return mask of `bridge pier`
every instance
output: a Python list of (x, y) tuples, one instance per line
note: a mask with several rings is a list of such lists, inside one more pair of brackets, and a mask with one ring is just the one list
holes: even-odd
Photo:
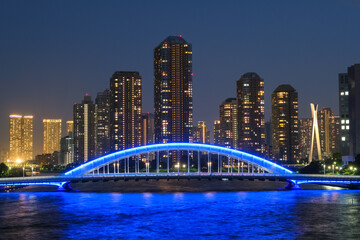
[(59, 186), (57, 190), (57, 191), (61, 191), (66, 192), (73, 190), (72, 189), (70, 185), (71, 182), (66, 182), (60, 185)]
[(297, 183), (296, 181), (288, 180), (285, 181), (289, 183), (288, 184), (285, 188), (287, 190), (301, 190), (301, 188)]

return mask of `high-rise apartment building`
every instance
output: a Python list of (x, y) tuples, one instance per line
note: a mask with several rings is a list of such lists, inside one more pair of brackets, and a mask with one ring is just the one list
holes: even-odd
[(134, 147), (141, 145), (141, 136), (142, 132), (141, 127), (142, 123), (141, 119), (142, 109), (142, 79), (138, 72), (119, 71), (114, 73), (110, 80), (110, 88), (111, 92), (110, 103), (110, 144), (111, 152)]
[(348, 75), (349, 91), (348, 108), (349, 106), (349, 118), (350, 122), (349, 129), (349, 151), (351, 156), (356, 157), (360, 152), (360, 64), (355, 64), (349, 67), (347, 75)]
[(275, 159), (289, 163), (296, 163), (297, 160), (299, 160), (299, 131), (298, 108), (298, 92), (290, 85), (284, 84), (277, 87), (272, 94), (272, 152)]
[(339, 150), (339, 137), (340, 139), (339, 132), (339, 118), (336, 116), (334, 116), (333, 111), (329, 108), (323, 108), (322, 110), (318, 112), (318, 123), (319, 127), (320, 141), (321, 151), (323, 155), (323, 157), (328, 158), (332, 157), (333, 153), (338, 152)]
[(221, 145), (221, 125), (220, 120), (216, 120), (215, 119), (213, 129), (214, 133), (213, 131), (214, 139), (214, 144), (217, 145)]
[(9, 116), (10, 120), (10, 142), (9, 155), (10, 161), (16, 162), (15, 161), (19, 162), (27, 160), (33, 160), (33, 116), (28, 116), (16, 115), (14, 114)]
[(312, 133), (312, 118), (304, 118), (300, 120), (300, 135), (299, 148), (300, 154), (299, 158), (302, 159), (308, 159), (309, 157), (310, 149), (311, 145)]
[(339, 76), (339, 112), (341, 128), (340, 132), (341, 146), (341, 151), (340, 151), (342, 155), (349, 155), (350, 142), (349, 139), (350, 124), (349, 115), (349, 89), (348, 74), (346, 73), (340, 73)]
[(155, 143), (154, 126), (154, 114), (150, 113), (143, 113), (142, 116), (142, 145), (146, 145), (153, 144)]
[(238, 127), (237, 110), (238, 110), (237, 106), (237, 102), (236, 98), (228, 98), (221, 104), (219, 109), (220, 109), (219, 115), (220, 121), (220, 145), (224, 146), (224, 147), (236, 149), (237, 148), (238, 136)]
[(106, 90), (98, 93), (96, 99), (95, 98), (95, 103), (97, 106), (97, 124), (96, 128), (97, 128), (96, 132), (97, 136), (96, 147), (96, 155), (98, 156), (102, 156), (110, 152), (110, 99), (111, 93), (110, 95), (110, 90)]
[(69, 136), (70, 132), (74, 132), (74, 121), (72, 120), (68, 121), (66, 121), (66, 135)]
[(70, 131), (68, 135), (62, 138), (61, 139), (60, 144), (59, 163), (57, 164), (64, 166), (65, 166), (74, 162), (74, 143), (73, 132)]
[(155, 139), (156, 143), (178, 142), (192, 142), (193, 138), (192, 134), (193, 122), (192, 81), (193, 74), (192, 71), (192, 45), (184, 40), (181, 36), (169, 36), (154, 49), (154, 87), (155, 131)]
[(193, 142), (196, 143), (210, 143), (210, 132), (205, 122), (203, 121), (198, 121), (198, 125), (193, 127)]
[(96, 105), (92, 102), (91, 97), (86, 94), (83, 100), (79, 105), (75, 103), (73, 107), (74, 121), (74, 161), (78, 163), (83, 163), (93, 159), (96, 157), (96, 114), (97, 112)]
[(238, 148), (241, 150), (262, 156), (265, 154), (265, 133), (264, 110), (264, 80), (257, 74), (253, 72), (243, 74), (237, 82), (237, 93), (238, 135)]
[(61, 124), (62, 120), (60, 119), (43, 119), (43, 153), (46, 154), (51, 154), (55, 151), (60, 151), (61, 130)]

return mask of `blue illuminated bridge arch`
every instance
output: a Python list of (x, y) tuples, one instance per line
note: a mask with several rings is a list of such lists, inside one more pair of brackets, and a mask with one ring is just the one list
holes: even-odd
[(177, 151), (188, 151), (207, 152), (211, 154), (215, 154), (241, 160), (243, 162), (249, 163), (270, 173), (283, 174), (293, 174), (293, 172), (275, 163), (260, 157), (241, 151), (208, 144), (184, 143), (168, 143), (164, 144), (156, 144), (137, 147), (119, 151), (114, 153), (112, 153), (88, 162), (74, 169), (63, 174), (66, 176), (80, 176), (90, 172), (100, 167), (117, 161), (120, 159), (125, 159), (133, 156), (145, 154), (152, 152)]
[[(34, 185), (50, 185), (57, 186), (61, 189), (69, 190), (71, 182), (86, 181), (97, 181), (101, 180), (106, 181), (110, 179), (117, 180), (121, 179), (125, 180), (134, 179), (197, 179), (238, 179), (280, 181), (288, 182), (287, 189), (296, 189), (299, 185), (308, 183), (353, 188), (359, 188), (360, 184), (360, 176), (322, 175), (298, 174), (275, 163), (260, 157), (241, 151), (207, 144), (187, 143), (167, 143), (142, 146), (120, 151), (103, 156), (85, 163), (63, 174), (55, 176), (46, 176), (14, 178), (0, 178), (0, 188), (25, 186)], [(178, 156), (181, 150), (183, 156), (187, 156), (187, 171), (180, 170), (180, 163), (169, 171), (169, 153), (175, 153), (172, 157)], [(200, 155), (207, 157), (207, 173), (201, 168)], [(156, 164), (156, 170), (150, 171), (150, 153)], [(139, 169), (140, 155), (142, 160), (146, 160), (145, 169)], [(192, 159), (192, 164), (197, 172), (190, 168), (190, 154)], [(225, 161), (225, 172), (223, 170), (223, 164)], [(160, 162), (164, 163), (165, 160), (166, 164), (160, 166)], [(212, 165), (217, 162), (218, 166)], [(182, 163), (186, 160), (182, 158)], [(213, 159), (217, 156), (217, 160)], [(166, 167), (168, 171), (164, 171)]]

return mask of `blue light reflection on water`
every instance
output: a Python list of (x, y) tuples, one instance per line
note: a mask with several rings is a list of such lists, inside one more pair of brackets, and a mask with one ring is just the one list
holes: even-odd
[(0, 193), (0, 238), (25, 238), (29, 239), (50, 238), (72, 238), (76, 239), (107, 238), (131, 239), (135, 238), (164, 239), (177, 238), (200, 239), (259, 238), (285, 239), (308, 238), (353, 238), (359, 236), (360, 212), (360, 191), (320, 191), (308, 191), (241, 192), (225, 193), (177, 193), (171, 194), (149, 193), (11, 193)]

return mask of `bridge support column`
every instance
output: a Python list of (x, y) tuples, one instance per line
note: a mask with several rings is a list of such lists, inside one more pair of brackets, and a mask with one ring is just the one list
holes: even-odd
[(220, 173), (220, 156), (218, 152), (218, 163), (217, 161), (218, 165), (218, 173)]
[(233, 158), (232, 157), (230, 158), (231, 164), (231, 175), (233, 172)]
[(159, 159), (160, 155), (159, 157), (159, 151), (157, 151), (156, 160), (157, 169), (157, 173), (159, 173)]
[(228, 155), (228, 161), (227, 168), (229, 174), (230, 172), (230, 167), (229, 169), (230, 165), (230, 157)]
[(240, 161), (241, 160), (237, 159), (238, 163), (237, 165), (238, 171), (238, 175), (240, 172)]
[(201, 171), (200, 160), (200, 151), (198, 151), (198, 171), (199, 175)]
[(301, 188), (297, 183), (296, 181), (288, 180), (287, 179), (288, 185), (284, 188), (287, 190), (301, 190)]
[(190, 162), (189, 149), (188, 152), (187, 157), (188, 163), (187, 161), (188, 169), (188, 173), (190, 173)]
[(208, 152), (208, 165), (207, 163), (208, 167), (208, 173), (211, 173), (211, 165), (210, 152)]
[(167, 173), (169, 173), (169, 152), (170, 152), (168, 149), (167, 154)]
[(64, 182), (66, 183), (61, 183), (63, 184), (59, 186), (57, 190), (58, 191), (71, 191), (72, 189), (70, 185), (71, 182)]

